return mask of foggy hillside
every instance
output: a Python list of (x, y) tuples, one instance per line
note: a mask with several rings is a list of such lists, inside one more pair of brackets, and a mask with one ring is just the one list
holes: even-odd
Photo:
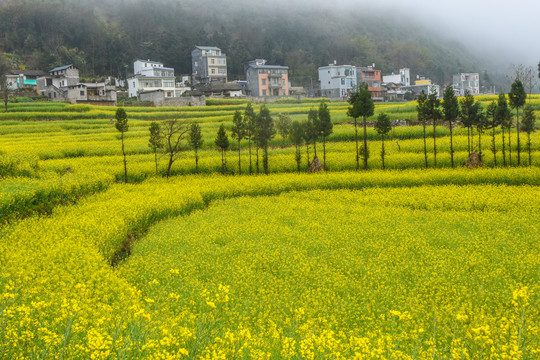
[(309, 84), (317, 81), (317, 67), (333, 62), (363, 66), (374, 64), (385, 73), (397, 70), (402, 67), (410, 67), (412, 73), (428, 76), (441, 85), (449, 82), (454, 72), (482, 72), (488, 67), (487, 63), (460, 43), (440, 35), (437, 31), (400, 11), (363, 6), (354, 2), (338, 1), (333, 6), (320, 1), (289, 3), (282, 1), (260, 4), (247, 1), (179, 0), (142, 1), (138, 0), (95, 1), (65, 0), (7, 0), (0, 3), (0, 50), (18, 55), (21, 63), (30, 68), (47, 69), (57, 65), (73, 63), (87, 76), (117, 75), (124, 76), (132, 70), (132, 62), (138, 58), (153, 59), (176, 69), (177, 74), (189, 74), (191, 70), (191, 51), (195, 45), (218, 46), (228, 55), (229, 79), (243, 78), (243, 62), (262, 57), (272, 64), (289, 65), (293, 84)]

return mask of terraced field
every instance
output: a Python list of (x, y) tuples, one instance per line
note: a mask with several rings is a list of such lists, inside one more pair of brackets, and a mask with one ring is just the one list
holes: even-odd
[[(328, 172), (321, 174), (297, 174), (293, 147), (277, 135), (270, 151), (270, 175), (218, 175), (222, 159), (212, 143), (220, 123), (230, 128), (233, 112), (246, 106), (241, 103), (177, 109), (127, 108), (130, 127), (127, 136), (129, 185), (117, 182), (124, 177), (118, 133), (110, 122), (115, 109), (47, 103), (43, 104), (14, 104), (0, 122), (0, 358), (191, 359), (534, 359), (540, 357), (540, 268), (539, 251), (540, 197), (539, 136), (533, 135), (533, 166), (492, 168), (486, 151), (482, 170), (461, 167), (467, 156), (467, 132), (457, 129), (457, 169), (449, 168), (448, 129), (438, 127), (439, 169), (423, 169), (422, 129), (418, 127), (396, 127), (388, 144), (387, 171), (380, 170), (378, 155), (371, 155), (369, 171), (355, 171), (353, 128), (345, 114), (347, 104), (329, 103), (335, 130), (327, 145)], [(205, 143), (200, 159), (201, 174), (195, 176), (193, 154), (188, 145), (173, 169), (176, 176), (167, 179), (155, 174), (154, 159), (147, 144), (149, 120), (183, 118), (200, 123)], [(287, 113), (301, 121), (316, 103), (268, 105), (272, 114)], [(383, 104), (376, 110), (389, 112), (394, 119), (415, 118), (414, 104)], [(369, 134), (371, 154), (378, 154), (379, 138), (371, 128)], [(234, 151), (228, 155), (231, 173), (237, 173)], [(240, 145), (247, 172), (247, 142)]]

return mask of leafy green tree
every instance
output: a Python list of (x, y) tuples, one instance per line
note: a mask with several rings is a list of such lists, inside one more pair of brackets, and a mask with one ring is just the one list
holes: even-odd
[(255, 140), (258, 146), (264, 151), (263, 158), (263, 166), (265, 173), (267, 176), (269, 172), (268, 167), (268, 148), (269, 142), (275, 135), (274, 122), (266, 105), (263, 105), (260, 109), (259, 113), (256, 118), (255, 135)]
[(309, 152), (310, 144), (312, 141), (313, 133), (313, 128), (314, 126), (309, 117), (308, 117), (307, 121), (303, 122), (302, 125), (303, 133), (303, 137), (306, 147), (307, 166), (309, 169), (310, 163), (310, 157)]
[(459, 100), (461, 107), (461, 122), (463, 126), (467, 128), (468, 142), (468, 151), (469, 157), (474, 147), (474, 129), (479, 119), (479, 112), (481, 111), (481, 107), (480, 103), (475, 101), (474, 96), (470, 92), (466, 91), (464, 98)]
[(198, 124), (194, 123), (190, 126), (189, 138), (188, 141), (191, 146), (194, 150), (195, 154), (195, 160), (196, 166), (195, 170), (197, 174), (199, 172), (198, 167), (198, 162), (199, 158), (198, 155), (198, 151), (203, 145), (204, 141), (202, 137), (201, 127)]
[[(512, 109), (516, 109), (517, 120), (516, 124), (517, 136), (517, 165), (520, 166), (520, 132), (519, 109), (525, 105), (527, 96), (522, 82), (517, 78), (512, 85), (511, 90), (508, 95), (510, 105)], [(510, 138), (510, 132), (509, 135)]]
[(120, 132), (121, 136), (122, 152), (123, 156), (124, 170), (124, 182), (127, 183), (127, 162), (124, 144), (124, 133), (128, 131), (129, 127), (128, 123), (127, 114), (123, 108), (118, 108), (115, 114), (115, 128)]
[(330, 112), (326, 103), (324, 101), (320, 103), (318, 112), (318, 116), (319, 120), (317, 124), (318, 126), (318, 134), (322, 137), (323, 141), (323, 166), (326, 171), (326, 147), (325, 149), (326, 142), (326, 138), (332, 134), (333, 130), (333, 124), (332, 124)]
[(222, 173), (225, 174), (226, 170), (226, 162), (225, 151), (228, 150), (229, 146), (229, 142), (228, 135), (227, 135), (223, 124), (221, 124), (218, 131), (217, 136), (215, 140), (215, 144), (220, 151), (221, 152), (222, 162)]
[(480, 104), (478, 107), (478, 112), (476, 118), (475, 126), (477, 131), (478, 137), (478, 152), (480, 161), (482, 161), (483, 154), (482, 149), (482, 135), (487, 128), (488, 126), (488, 120), (487, 116), (484, 112)]
[(289, 135), (291, 130), (291, 119), (289, 115), (283, 114), (280, 113), (276, 122), (275, 121), (276, 128), (282, 139), (282, 148), (285, 147), (285, 141)]
[(295, 146), (295, 158), (297, 165), (297, 169), (300, 173), (301, 153), (300, 148), (304, 140), (304, 129), (303, 124), (296, 120), (291, 123), (291, 130), (289, 134), (290, 139)]
[(443, 110), (444, 120), (448, 122), (450, 133), (450, 147), (451, 167), (454, 168), (454, 160), (453, 137), (453, 123), (457, 121), (457, 119), (460, 115), (459, 103), (457, 98), (455, 95), (454, 90), (452, 86), (448, 86), (445, 91), (443, 98), (442, 106)]
[(383, 171), (385, 168), (385, 149), (384, 136), (388, 134), (391, 130), (392, 129), (391, 122), (389, 116), (385, 113), (380, 113), (375, 124), (375, 128), (377, 132), (377, 133), (381, 135), (382, 144), (381, 155), (382, 165)]
[(496, 111), (495, 112), (496, 120), (501, 128), (502, 132), (502, 143), (503, 165), (507, 167), (506, 158), (506, 154), (505, 133), (505, 129), (510, 129), (512, 115), (508, 106), (505, 94), (501, 93), (498, 98)]
[(486, 109), (485, 115), (486, 125), (486, 129), (491, 129), (492, 131), (491, 150), (493, 154), (494, 162), (493, 166), (496, 167), (497, 165), (497, 160), (496, 153), (497, 155), (496, 140), (496, 129), (500, 124), (496, 121), (498, 121), (496, 114), (497, 108), (497, 103), (493, 100)]
[[(255, 114), (251, 103), (248, 103), (244, 112), (244, 122), (246, 129), (246, 138), (248, 139), (249, 159), (249, 174), (253, 174), (252, 163), (252, 158), (251, 143), (254, 138), (254, 126)], [(258, 150), (257, 152), (257, 170), (258, 168)]]
[(187, 133), (189, 129), (187, 122), (182, 120), (172, 119), (163, 122), (163, 135), (165, 140), (164, 153), (169, 156), (166, 172), (166, 177), (169, 178), (172, 166), (174, 162), (178, 157), (180, 153), (181, 149), (181, 141)]
[(428, 118), (432, 121), (433, 130), (434, 152), (434, 167), (437, 167), (437, 155), (436, 132), (436, 127), (438, 122), (442, 116), (440, 109), (440, 101), (437, 97), (437, 92), (433, 92), (428, 95), (427, 104), (426, 102), (427, 108), (426, 106), (427, 114)]
[[(522, 122), (523, 129), (527, 134), (527, 146), (529, 161), (529, 166), (531, 166), (531, 142), (530, 137), (531, 133), (535, 131), (535, 126), (536, 118), (534, 110), (531, 105), (527, 105), (524, 109), (523, 121)], [(540, 63), (539, 66), (540, 69)]]
[(319, 118), (318, 115), (318, 111), (314, 109), (310, 109), (308, 113), (308, 120), (306, 124), (310, 125), (305, 129), (310, 132), (309, 133), (309, 137), (313, 143), (314, 151), (314, 158), (317, 157), (317, 151), (316, 153), (317, 148), (316, 143), (318, 139), (319, 134), (318, 129)]
[(155, 157), (155, 162), (156, 174), (158, 174), (158, 150), (162, 149), (164, 144), (163, 143), (163, 137), (161, 131), (160, 125), (156, 122), (151, 122), (149, 129), (150, 134), (148, 146), (151, 148), (154, 153)]
[(423, 138), (424, 148), (425, 168), (428, 168), (427, 150), (426, 131), (427, 121), (429, 117), (428, 98), (424, 91), (422, 90), (417, 99), (417, 107), (416, 105), (417, 113), (417, 117), (423, 128)]
[(362, 116), (363, 118), (364, 141), (363, 150), (364, 170), (368, 168), (367, 160), (368, 156), (367, 155), (369, 151), (367, 144), (367, 118), (373, 116), (374, 112), (374, 104), (366, 83), (364, 83), (351, 92), (348, 102), (351, 105), (348, 109), (347, 115), (355, 120), (355, 131), (356, 155), (357, 171), (359, 168), (359, 155), (358, 142), (357, 123), (357, 119)]
[(241, 176), (241, 149), (240, 144), (242, 139), (244, 139), (247, 133), (247, 128), (240, 111), (237, 110), (234, 115), (233, 120), (232, 135), (234, 139), (238, 142), (238, 163), (239, 173)]

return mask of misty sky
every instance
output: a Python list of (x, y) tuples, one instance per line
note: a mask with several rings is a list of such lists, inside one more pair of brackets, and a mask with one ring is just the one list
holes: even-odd
[(429, 28), (443, 32), (447, 37), (459, 39), (466, 45), (478, 47), (491, 55), (514, 64), (537, 65), (540, 60), (540, 0), (452, 0), (448, 1), (434, 0), (376, 0), (371, 1), (361, 0), (334, 0), (333, 4), (363, 6), (375, 4), (385, 10), (392, 9), (408, 13)]

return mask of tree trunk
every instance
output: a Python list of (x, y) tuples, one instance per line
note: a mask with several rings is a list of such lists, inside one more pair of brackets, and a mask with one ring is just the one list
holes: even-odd
[(323, 167), (325, 171), (327, 170), (326, 167), (326, 159), (325, 142), (325, 137), (323, 137)]
[(517, 107), (517, 121), (516, 125), (517, 133), (517, 165), (520, 166), (520, 131), (519, 112), (519, 107)]
[(530, 133), (527, 133), (528, 141), (527, 147), (528, 147), (529, 164), (530, 167), (531, 165), (531, 146)]
[(434, 168), (437, 168), (437, 153), (436, 136), (436, 124), (434, 120), (433, 123), (433, 132), (434, 150)]
[(425, 166), (426, 170), (428, 168), (427, 151), (426, 131), (426, 125), (424, 122), (423, 127), (423, 134), (424, 148), (425, 162)]
[(157, 148), (153, 150), (155, 150), (155, 162), (156, 172), (156, 176), (158, 173), (158, 165), (157, 152)]
[(170, 175), (170, 171), (172, 167), (173, 162), (174, 162), (173, 158), (174, 154), (170, 152), (168, 165), (167, 169), (166, 176), (168, 179)]
[(508, 139), (509, 157), (509, 166), (512, 166), (512, 157), (511, 140), (511, 127), (509, 127), (508, 130)]
[(503, 162), (503, 166), (507, 167), (506, 166), (506, 157), (505, 140), (505, 132), (504, 127), (501, 127), (502, 131), (502, 146)]
[(313, 141), (314, 147), (314, 158), (317, 157), (316, 146), (316, 140)]
[(239, 170), (239, 175), (241, 175), (241, 156), (240, 143), (240, 139), (238, 142), (238, 154), (239, 158), (238, 162)]
[(498, 166), (497, 165), (496, 156), (496, 150), (495, 133), (495, 127), (493, 127), (492, 134), (492, 150), (494, 158), (494, 167)]
[(225, 174), (225, 162), (224, 151), (225, 150), (221, 149), (222, 159), (222, 174)]
[(198, 173), (199, 172), (198, 167), (198, 153), (197, 149), (195, 149), (195, 153), (196, 169), (196, 173)]
[(257, 146), (256, 149), (256, 173), (259, 174), (259, 146)]
[(269, 173), (268, 168), (268, 146), (267, 144), (264, 148), (263, 161), (264, 170), (266, 175), (270, 174)]
[(359, 154), (358, 139), (357, 122), (357, 118), (355, 118), (355, 133), (356, 151), (356, 169), (358, 172), (359, 168)]
[(306, 142), (307, 159), (307, 168), (309, 168), (310, 164), (309, 148), (309, 144), (310, 143)]
[(127, 163), (125, 151), (124, 144), (124, 137), (123, 132), (121, 132), (121, 136), (122, 150), (123, 155), (124, 173), (124, 178), (126, 184), (127, 182)]
[(382, 134), (382, 148), (381, 152), (382, 166), (383, 171), (385, 168), (385, 149), (384, 138), (384, 134)]
[(480, 161), (482, 161), (482, 154), (481, 137), (481, 132), (482, 131), (478, 130), (478, 141), (479, 157)]
[(452, 125), (452, 121), (449, 121), (450, 137), (450, 147), (451, 163), (451, 167), (454, 168), (454, 158), (453, 153), (454, 155), (453, 144), (453, 136)]
[(468, 144), (468, 154), (470, 157), (471, 153), (471, 149), (470, 134), (470, 127), (467, 127)]
[(368, 152), (367, 143), (367, 120), (365, 115), (363, 119), (364, 141), (363, 140), (364, 144), (364, 170), (367, 170), (368, 168), (368, 161), (367, 156)]
[(252, 170), (252, 161), (251, 144), (251, 138), (248, 138), (249, 155), (249, 174), (251, 175), (253, 171)]

